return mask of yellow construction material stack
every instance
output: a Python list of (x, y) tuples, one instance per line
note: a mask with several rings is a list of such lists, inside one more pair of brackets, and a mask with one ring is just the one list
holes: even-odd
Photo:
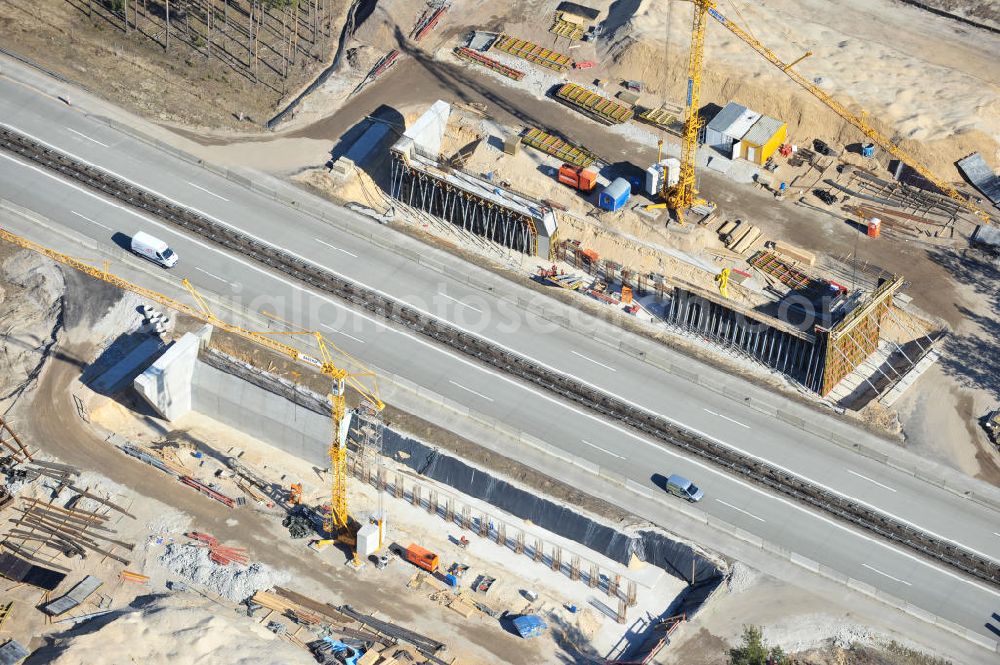
[(609, 124), (619, 124), (631, 120), (634, 114), (632, 108), (628, 106), (602, 96), (574, 83), (566, 83), (557, 90), (556, 97), (602, 123)]
[(493, 48), (560, 72), (565, 71), (571, 65), (572, 59), (568, 56), (546, 48), (528, 41), (502, 34), (493, 43)]

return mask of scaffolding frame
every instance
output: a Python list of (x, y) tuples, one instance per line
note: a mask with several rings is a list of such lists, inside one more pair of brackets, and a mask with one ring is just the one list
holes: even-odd
[(425, 171), (420, 170), (405, 163), (401, 155), (394, 152), (391, 168), (390, 195), (410, 206), (444, 220), (469, 232), (516, 251), (538, 257), (538, 233), (535, 218), (464, 190)]
[(854, 309), (833, 327), (827, 330), (818, 329), (824, 339), (824, 365), (822, 383), (819, 390), (821, 396), (826, 397), (840, 381), (851, 373), (877, 350), (881, 331), (881, 322), (891, 306), (893, 296), (902, 286), (905, 280), (895, 275), (892, 279), (883, 282), (864, 303)]

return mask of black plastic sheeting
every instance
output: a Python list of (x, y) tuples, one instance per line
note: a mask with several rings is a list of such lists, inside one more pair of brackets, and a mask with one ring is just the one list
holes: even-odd
[(519, 488), (431, 447), (387, 429), (383, 438), (384, 453), (423, 475), (454, 488), (460, 492), (484, 501), (522, 519), (528, 520), (544, 529), (581, 544), (613, 560), (627, 565), (633, 554), (641, 560), (664, 569), (672, 575), (689, 583), (699, 583), (722, 579), (721, 572), (714, 562), (698, 553), (690, 546), (653, 531), (642, 531), (636, 536), (627, 535), (609, 526), (598, 523), (566, 506)]
[(0, 556), (0, 575), (10, 580), (34, 586), (50, 591), (55, 590), (65, 578), (65, 574), (54, 570), (35, 565), (11, 554), (3, 553)]

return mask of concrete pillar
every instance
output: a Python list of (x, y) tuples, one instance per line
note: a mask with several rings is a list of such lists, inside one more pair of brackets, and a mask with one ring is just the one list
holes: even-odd
[(192, 409), (192, 383), (200, 346), (209, 340), (213, 326), (205, 325), (195, 333), (186, 333), (181, 339), (176, 341), (144, 372), (134, 379), (133, 386), (138, 394), (164, 419), (169, 421), (176, 420)]

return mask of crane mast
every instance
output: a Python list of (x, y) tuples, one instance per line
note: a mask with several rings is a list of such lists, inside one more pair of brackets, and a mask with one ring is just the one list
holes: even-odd
[(688, 68), (687, 92), (681, 162), (678, 184), (668, 187), (666, 176), (661, 194), (668, 208), (674, 212), (678, 222), (683, 223), (684, 211), (692, 206), (702, 202), (698, 197), (695, 164), (701, 121), (699, 113), (703, 60), (708, 11), (714, 10), (715, 4), (714, 0), (696, 0), (692, 23), (692, 37)]

